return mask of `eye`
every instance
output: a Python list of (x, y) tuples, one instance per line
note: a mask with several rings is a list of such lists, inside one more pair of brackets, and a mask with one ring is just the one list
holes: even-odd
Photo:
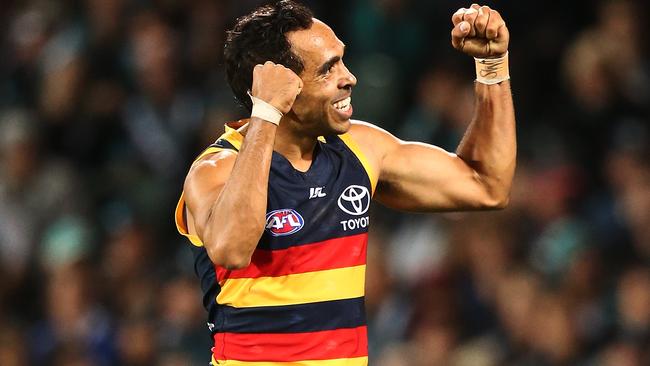
[(328, 69), (326, 70), (324, 75), (329, 75), (333, 70), (335, 66), (335, 64), (331, 64), (333, 65), (330, 65)]

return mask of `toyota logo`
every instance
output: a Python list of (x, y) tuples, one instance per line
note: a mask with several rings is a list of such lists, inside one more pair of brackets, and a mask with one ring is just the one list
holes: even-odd
[(370, 204), (370, 195), (368, 190), (366, 187), (358, 185), (350, 185), (343, 191), (338, 200), (338, 206), (345, 212), (352, 215), (361, 215), (366, 213)]

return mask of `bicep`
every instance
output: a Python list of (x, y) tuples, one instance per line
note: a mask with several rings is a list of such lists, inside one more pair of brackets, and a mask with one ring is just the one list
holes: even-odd
[(236, 154), (229, 151), (223, 151), (218, 153), (208, 156), (194, 163), (186, 178), (184, 186), (184, 191), (185, 203), (188, 215), (188, 227), (193, 234), (197, 234), (201, 238), (204, 231), (205, 225), (210, 217), (213, 206), (218, 199), (232, 170), (236, 158)]
[(487, 195), (481, 176), (462, 159), (455, 154), (451, 153), (432, 145), (414, 142), (404, 142), (397, 140), (389, 152), (385, 154), (381, 162), (379, 182), (376, 197), (378, 201), (392, 208), (410, 211), (445, 211), (463, 209), (479, 209), (486, 206)]

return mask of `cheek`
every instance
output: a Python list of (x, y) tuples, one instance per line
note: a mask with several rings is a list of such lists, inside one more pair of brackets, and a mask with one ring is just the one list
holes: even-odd
[(299, 117), (303, 116), (318, 115), (322, 114), (327, 107), (329, 103), (329, 99), (322, 92), (318, 93), (315, 93), (311, 91), (303, 91), (299, 97), (295, 101), (292, 109)]

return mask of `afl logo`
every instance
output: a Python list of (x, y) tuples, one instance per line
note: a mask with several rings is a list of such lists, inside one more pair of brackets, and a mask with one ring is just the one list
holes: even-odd
[(301, 215), (296, 210), (290, 209), (279, 209), (268, 213), (266, 217), (266, 229), (272, 236), (283, 236), (292, 234), (300, 230), (304, 225), (304, 221)]
[(338, 200), (338, 206), (345, 212), (349, 214), (358, 216), (367, 213), (370, 203), (370, 195), (368, 190), (366, 187), (358, 185), (350, 185), (343, 191)]

